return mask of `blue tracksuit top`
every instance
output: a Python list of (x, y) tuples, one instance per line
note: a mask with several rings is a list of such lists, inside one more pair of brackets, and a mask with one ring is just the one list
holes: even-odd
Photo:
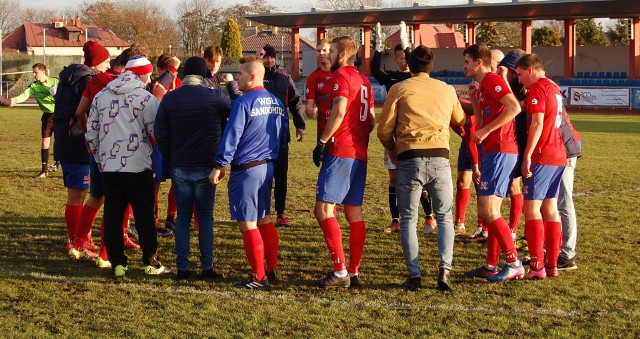
[(229, 119), (226, 125), (218, 153), (215, 159), (216, 166), (225, 166), (229, 164), (240, 165), (255, 161), (266, 160), (276, 160), (280, 148), (284, 140), (281, 127), (286, 113), (285, 107), (279, 99), (262, 87), (256, 87), (234, 100)]

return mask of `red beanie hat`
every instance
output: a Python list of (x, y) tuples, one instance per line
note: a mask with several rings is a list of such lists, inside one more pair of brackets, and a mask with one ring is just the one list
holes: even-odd
[(106, 60), (110, 58), (110, 54), (108, 50), (103, 46), (99, 43), (94, 41), (89, 41), (84, 44), (83, 49), (84, 53), (85, 65), (92, 67), (98, 65)]
[(135, 56), (127, 62), (125, 70), (130, 71), (139, 76), (153, 72), (153, 67), (149, 60), (142, 56)]

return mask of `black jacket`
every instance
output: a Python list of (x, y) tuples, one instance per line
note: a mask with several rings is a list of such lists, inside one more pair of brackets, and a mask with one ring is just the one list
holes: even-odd
[(225, 124), (230, 112), (231, 106), (231, 100), (219, 90), (199, 85), (187, 85), (183, 83), (181, 87), (166, 94), (160, 104), (154, 125), (154, 135), (164, 159), (172, 167), (213, 167), (215, 157), (218, 151)]
[[(296, 129), (305, 129), (304, 113), (305, 109), (299, 94), (292, 79), (285, 73), (275, 66), (270, 68), (266, 68), (264, 83), (265, 88), (279, 99), (280, 99), (284, 106), (288, 107), (293, 119), (293, 122)], [(291, 138), (289, 127), (289, 118), (287, 113), (283, 128), (286, 128), (286, 143), (290, 142)]]
[(84, 134), (78, 125), (75, 113), (88, 82), (99, 72), (83, 64), (71, 64), (63, 69), (59, 75), (60, 83), (59, 81), (55, 102), (56, 102), (54, 114), (54, 132), (55, 136), (54, 149), (54, 157), (56, 161), (71, 163), (89, 163), (89, 157)]
[[(371, 73), (374, 77), (380, 84), (384, 85), (388, 93), (393, 85), (399, 82), (411, 78), (411, 72), (392, 71), (388, 72), (383, 72), (380, 68), (382, 53), (375, 51), (374, 55), (371, 62)], [(409, 49), (405, 50), (406, 57), (408, 61), (409, 55)]]

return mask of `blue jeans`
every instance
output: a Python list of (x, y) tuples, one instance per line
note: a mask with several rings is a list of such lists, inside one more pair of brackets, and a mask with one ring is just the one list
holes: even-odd
[(400, 214), (400, 233), (405, 263), (410, 277), (417, 277), (421, 275), (419, 260), (419, 247), (416, 229), (421, 194), (424, 187), (432, 198), (435, 217), (438, 227), (437, 238), (440, 261), (439, 267), (451, 269), (453, 257), (454, 233), (452, 212), (453, 198), (453, 185), (449, 160), (442, 157), (423, 157), (397, 161), (396, 189), (398, 206)]
[(177, 214), (175, 235), (176, 247), (176, 261), (178, 270), (184, 271), (189, 269), (190, 242), (190, 228), (192, 212), (195, 203), (196, 211), (199, 222), (199, 238), (200, 258), (202, 270), (213, 269), (213, 210), (216, 187), (209, 181), (210, 167), (173, 167), (172, 172), (172, 182), (175, 191)]
[(562, 176), (558, 198), (558, 209), (561, 219), (563, 236), (560, 256), (566, 259), (570, 259), (574, 257), (576, 253), (575, 252), (577, 236), (577, 221), (573, 199), (574, 173), (576, 165), (577, 157), (567, 158), (567, 163)]

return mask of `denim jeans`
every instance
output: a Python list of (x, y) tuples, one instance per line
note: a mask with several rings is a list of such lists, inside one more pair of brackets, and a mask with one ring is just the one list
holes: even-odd
[(173, 167), (172, 172), (172, 182), (175, 192), (177, 212), (175, 236), (176, 246), (176, 262), (178, 270), (184, 271), (189, 269), (190, 242), (190, 228), (192, 212), (194, 201), (199, 223), (199, 238), (200, 258), (202, 270), (213, 269), (213, 210), (216, 186), (211, 183), (208, 177), (212, 168), (204, 167)]
[(575, 252), (577, 237), (577, 221), (573, 199), (574, 174), (577, 161), (577, 157), (567, 158), (567, 163), (562, 176), (558, 199), (558, 209), (561, 219), (563, 236), (560, 256), (566, 259), (570, 259), (575, 256)]
[(421, 275), (419, 263), (419, 246), (416, 231), (421, 194), (424, 187), (432, 198), (435, 218), (438, 227), (437, 238), (440, 261), (439, 268), (452, 269), (454, 234), (452, 211), (453, 199), (453, 185), (449, 160), (442, 157), (422, 157), (403, 160), (398, 160), (397, 165), (396, 190), (398, 206), (400, 214), (400, 233), (405, 263), (410, 277), (416, 277)]

